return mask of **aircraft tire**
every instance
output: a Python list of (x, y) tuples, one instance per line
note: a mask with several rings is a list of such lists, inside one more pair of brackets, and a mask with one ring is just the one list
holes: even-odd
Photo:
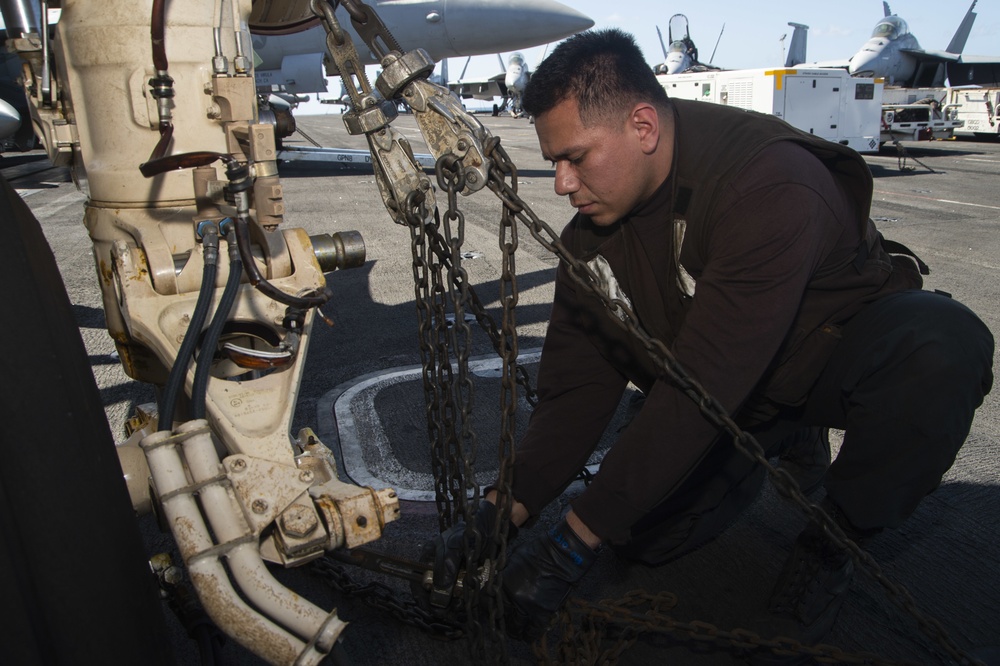
[(3, 656), (6, 664), (76, 663), (85, 657), (106, 664), (174, 664), (156, 581), (150, 569), (93, 373), (59, 270), (37, 220), (4, 178), (0, 178), (0, 245), (0, 283), (4, 288), (5, 313), (0, 331), (2, 394), (0, 402), (0, 592), (5, 608)]

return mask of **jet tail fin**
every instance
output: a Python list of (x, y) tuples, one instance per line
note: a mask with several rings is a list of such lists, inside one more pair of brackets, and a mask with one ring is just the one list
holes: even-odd
[(891, 11), (887, 1), (883, 0), (884, 14), (885, 17), (892, 16)]
[(794, 28), (784, 67), (793, 67), (802, 63), (806, 62), (807, 46), (807, 33), (809, 26), (801, 24), (789, 22), (788, 25)]
[(965, 46), (977, 14), (972, 10), (974, 10), (977, 0), (973, 0), (972, 4), (948, 46), (945, 51), (955, 54), (961, 54)]

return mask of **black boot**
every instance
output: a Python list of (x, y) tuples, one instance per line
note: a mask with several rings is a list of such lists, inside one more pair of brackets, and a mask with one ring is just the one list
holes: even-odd
[[(757, 623), (757, 632), (764, 638), (788, 637), (804, 645), (811, 646), (821, 642), (831, 629), (847, 594), (854, 571), (854, 564), (847, 551), (835, 546), (816, 525), (811, 523), (797, 538), (791, 555), (785, 564), (770, 598), (767, 616)], [(809, 656), (779, 656), (761, 648), (752, 655), (750, 661), (756, 665), (789, 665), (807, 663)]]
[(781, 443), (782, 450), (780, 454), (778, 467), (787, 471), (796, 480), (804, 494), (808, 495), (821, 484), (831, 463), (831, 451), (828, 428), (811, 427), (798, 430)]

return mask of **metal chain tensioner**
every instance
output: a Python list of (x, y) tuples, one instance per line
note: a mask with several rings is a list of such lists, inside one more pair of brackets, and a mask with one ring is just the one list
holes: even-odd
[[(480, 498), (475, 478), (475, 437), (471, 427), (472, 385), (468, 369), (470, 334), (463, 312), (472, 300), (466, 274), (461, 265), (461, 246), (464, 241), (464, 219), (457, 207), (457, 193), (477, 191), (486, 183), (489, 166), (480, 149), (488, 133), (447, 91), (425, 80), (435, 64), (422, 50), (400, 55), (400, 49), (375, 12), (360, 2), (343, 2), (353, 24), (385, 68), (372, 91), (355, 50), (334, 16), (334, 6), (313, 0), (313, 8), (328, 29), (327, 45), (352, 97), (353, 109), (344, 116), (349, 133), (366, 134), (382, 199), (397, 223), (410, 227), (421, 356), (440, 528), (447, 528), (461, 518), (466, 526), (466, 561), (472, 561), (472, 549), (479, 549), (479, 540), (490, 537), (484, 551), (490, 561), (501, 564), (506, 550), (506, 529), (509, 522), (510, 500), (502, 501), (497, 534), (479, 535), (474, 526), (474, 510)], [(482, 574), (472, 569), (465, 574), (462, 602), (468, 619), (466, 629), (478, 657), (506, 662), (506, 644), (496, 565)], [(442, 225), (439, 218), (431, 182), (416, 164), (409, 144), (388, 125), (395, 116), (395, 104), (383, 100), (406, 99), (437, 158), (438, 185), (448, 193), (449, 206)], [(489, 608), (489, 641), (498, 649), (488, 652), (477, 610), (484, 605)], [(509, 460), (513, 448), (512, 443), (500, 445), (502, 460)], [(516, 343), (509, 344), (500, 333), (497, 344), (516, 353)], [(450, 303), (455, 323), (449, 327), (446, 309)], [(456, 361), (457, 379), (453, 376), (452, 357)], [(481, 604), (480, 589), (484, 589), (486, 604)], [(501, 495), (509, 496), (509, 488), (500, 488)]]
[[(441, 186), (449, 192), (449, 219), (459, 220), (455, 193), (469, 194), (487, 185), (503, 202), (505, 223), (501, 225), (501, 244), (505, 253), (504, 272), (512, 291), (504, 300), (504, 336), (513, 343), (499, 345), (505, 361), (505, 380), (510, 369), (508, 357), (516, 358), (516, 338), (512, 333), (516, 288), (512, 275), (516, 233), (505, 243), (504, 236), (516, 227), (509, 221), (521, 220), (538, 243), (561, 259), (575, 282), (600, 300), (610, 313), (624, 313), (625, 318), (611, 317), (640, 342), (664, 375), (691, 397), (707, 420), (732, 437), (737, 450), (765, 467), (779, 492), (820, 525), (827, 536), (887, 591), (891, 600), (916, 619), (921, 630), (961, 664), (978, 663), (956, 646), (939, 623), (921, 612), (905, 588), (888, 580), (872, 557), (858, 547), (821, 508), (809, 502), (787, 471), (772, 467), (755, 437), (741, 430), (720, 404), (686, 373), (663, 342), (649, 336), (638, 324), (628, 305), (603, 294), (591, 269), (572, 255), (551, 228), (540, 219), (516, 193), (516, 168), (496, 139), (443, 88), (425, 80), (435, 65), (421, 49), (402, 54), (373, 9), (356, 0), (343, 0), (354, 25), (386, 69), (375, 83), (383, 99), (401, 99), (410, 105), (430, 150), (438, 159), (439, 177), (448, 170), (454, 178)], [(417, 167), (407, 142), (388, 125), (396, 114), (371, 91), (350, 40), (344, 36), (330, 6), (313, 0), (328, 29), (328, 47), (344, 78), (357, 110), (344, 115), (349, 132), (367, 135), (379, 186), (387, 209), (397, 222), (409, 226), (413, 236), (414, 270), (432, 443), (441, 440), (440, 417), (431, 416), (442, 404), (441, 384), (452, 385), (449, 355), (436, 353), (448, 350), (444, 335), (429, 336), (430, 321), (443, 322), (443, 306), (435, 304), (437, 317), (430, 317), (427, 301), (450, 290), (456, 313), (456, 327), (465, 320), (460, 311), (469, 300), (468, 289), (460, 287), (456, 296), (453, 286), (465, 280), (460, 270), (462, 231), (452, 234), (447, 225), (443, 242), (427, 243), (439, 234), (432, 186)], [(471, 528), (470, 508), (478, 498), (473, 465), (474, 452), (458, 446), (447, 449), (435, 443), (434, 452), (439, 507), (443, 528), (461, 513)], [(704, 640), (704, 627), (715, 637), (724, 633), (704, 623), (683, 624), (671, 621), (656, 625), (662, 630), (682, 631), (695, 640)], [(509, 478), (502, 473), (500, 526), (504, 533), (509, 513)], [(650, 627), (648, 619), (638, 622), (632, 617), (612, 617), (613, 622), (640, 633)], [(730, 633), (759, 647), (773, 648), (775, 643), (739, 629)], [(449, 287), (445, 289), (443, 276), (428, 282), (430, 275), (442, 276), (440, 268), (430, 268), (448, 254)], [(778, 647), (813, 655), (810, 648), (782, 640)], [(473, 504), (466, 504), (466, 482), (472, 480)], [(502, 622), (502, 611), (493, 626), (494, 641), (504, 643), (496, 634)], [(448, 499), (458, 500), (460, 512), (449, 511)], [(593, 607), (595, 615), (609, 614), (579, 600), (579, 608)], [(467, 596), (466, 610), (474, 610), (474, 595)], [(468, 435), (451, 435), (445, 439), (456, 443)], [(428, 375), (430, 366), (441, 370), (436, 378)], [(453, 404), (441, 412), (450, 418), (454, 412)], [(515, 174), (513, 186), (505, 181), (505, 174)], [(486, 586), (496, 590), (495, 572)], [(468, 415), (468, 401), (462, 408), (463, 422)], [(358, 78), (363, 96), (348, 73)], [(446, 417), (443, 424), (450, 430), (454, 424)], [(502, 595), (489, 595), (496, 604)], [(455, 475), (459, 466), (467, 475)], [(505, 543), (505, 533), (495, 540)], [(467, 613), (473, 625), (475, 613)], [(438, 350), (430, 341), (437, 337)], [(451, 349), (460, 348), (453, 339)]]

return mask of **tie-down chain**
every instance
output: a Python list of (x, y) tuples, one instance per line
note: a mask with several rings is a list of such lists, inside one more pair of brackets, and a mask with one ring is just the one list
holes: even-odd
[[(515, 255), (518, 243), (515, 220), (521, 222), (540, 245), (558, 257), (576, 283), (601, 301), (611, 318), (641, 343), (662, 374), (696, 402), (704, 418), (732, 437), (738, 451), (764, 467), (778, 491), (821, 527), (831, 541), (850, 555), (857, 565), (884, 588), (892, 601), (915, 619), (921, 630), (959, 664), (979, 663), (959, 648), (937, 621), (921, 612), (906, 588), (888, 579), (872, 557), (856, 545), (822, 509), (809, 501), (787, 471), (772, 467), (758, 441), (738, 426), (720, 403), (686, 372), (664, 343), (643, 331), (629, 305), (604, 293), (592, 268), (572, 255), (551, 227), (541, 220), (517, 193), (517, 170), (498, 140), (445, 88), (427, 80), (435, 64), (421, 48), (403, 53), (374, 10), (359, 0), (341, 0), (361, 38), (382, 63), (383, 71), (372, 90), (353, 45), (334, 15), (334, 4), (313, 0), (313, 7), (328, 31), (327, 45), (350, 94), (353, 108), (343, 116), (349, 132), (367, 136), (378, 186), (387, 210), (397, 223), (410, 227), (419, 335), (439, 520), (442, 530), (462, 518), (472, 539), (486, 539), (489, 566), (483, 571), (468, 570), (464, 584), (465, 629), (478, 656), (505, 663), (502, 596), (499, 592), (511, 502), (510, 491), (516, 399), (515, 381), (530, 387), (525, 371), (517, 364)], [(617, 655), (641, 634), (670, 634), (684, 639), (744, 649), (754, 647), (836, 659), (848, 663), (871, 663), (872, 655), (846, 653), (829, 646), (808, 647), (791, 640), (762, 638), (744, 628), (726, 632), (704, 622), (681, 623), (662, 612), (633, 613), (629, 601), (596, 604), (576, 599), (562, 617), (566, 624), (563, 648), (589, 634), (588, 655), (598, 655), (605, 636), (613, 628), (617, 644), (603, 656)], [(469, 330), (463, 315), (472, 308), (503, 360), (502, 421), (498, 485), (500, 508), (496, 534), (479, 536), (471, 525), (480, 490), (475, 475), (475, 436), (470, 427), (472, 389), (468, 373)], [(461, 265), (464, 219), (457, 206), (457, 193), (471, 194), (487, 186), (503, 203), (499, 242), (503, 253), (502, 294), (503, 316), (500, 331), (475, 296)], [(438, 186), (448, 195), (448, 208), (442, 225), (430, 179), (418, 168), (408, 142), (391, 127), (398, 101), (409, 105), (429, 149), (435, 155)], [(486, 604), (490, 642), (500, 650), (487, 654), (478, 615)], [(655, 597), (638, 591), (632, 595), (659, 606)], [(544, 644), (538, 658), (548, 660)], [(455, 324), (446, 319), (450, 305)], [(591, 627), (583, 633), (574, 622)]]

